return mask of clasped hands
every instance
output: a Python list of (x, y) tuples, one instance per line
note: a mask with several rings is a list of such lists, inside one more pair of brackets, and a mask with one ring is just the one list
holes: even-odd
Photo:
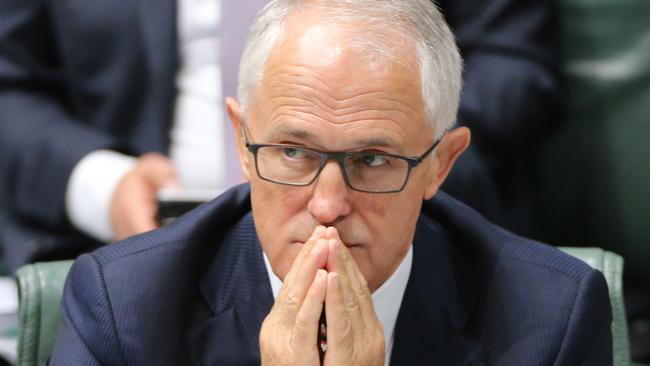
[(301, 250), (284, 280), (283, 286), (271, 311), (264, 321), (260, 333), (260, 351), (263, 365), (320, 365), (321, 361), (317, 347), (319, 320), (324, 306), (327, 320), (327, 350), (323, 361), (324, 365), (384, 365), (384, 339), (383, 328), (376, 315), (367, 282), (335, 228), (318, 226)]

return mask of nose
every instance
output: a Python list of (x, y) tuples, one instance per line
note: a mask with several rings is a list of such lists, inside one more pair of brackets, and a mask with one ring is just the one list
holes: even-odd
[(349, 189), (345, 182), (342, 171), (337, 162), (333, 161), (329, 161), (325, 165), (316, 181), (313, 184), (313, 192), (308, 205), (308, 210), (313, 217), (322, 225), (331, 225), (350, 214), (352, 210), (352, 205), (350, 204)]

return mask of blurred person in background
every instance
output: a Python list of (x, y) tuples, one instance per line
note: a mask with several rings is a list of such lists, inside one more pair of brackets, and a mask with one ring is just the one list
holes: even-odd
[(238, 61), (250, 21), (266, 1), (171, 0), (116, 3), (109, 1), (51, 3), (43, 1), (12, 1), (0, 3), (0, 187), (9, 217), (3, 236), (7, 258), (12, 268), (31, 261), (74, 256), (108, 242), (155, 228), (156, 192), (163, 187), (203, 188), (225, 188), (241, 181), (234, 151), (227, 141), (231, 135), (223, 107), (222, 97), (235, 94)]
[[(221, 99), (235, 93), (238, 60), (251, 19), (267, 1), (171, 0), (141, 0), (119, 4), (102, 0), (54, 2), (39, 0), (4, 0), (0, 5), (0, 193), (9, 217), (1, 237), (11, 269), (30, 261), (72, 257), (112, 241), (155, 228), (156, 192), (163, 187), (205, 188), (226, 187), (239, 182), (240, 178)], [(474, 143), (443, 187), (496, 222), (521, 233), (531, 230), (533, 199), (527, 179), (527, 157), (533, 153), (554, 121), (558, 95), (554, 11), (551, 2), (511, 0), (439, 1), (466, 62), (459, 123), (473, 128)]]

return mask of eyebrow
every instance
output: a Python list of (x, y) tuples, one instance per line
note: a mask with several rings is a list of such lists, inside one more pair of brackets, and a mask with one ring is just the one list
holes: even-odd
[[(278, 139), (282, 137), (289, 137), (313, 143), (322, 147), (323, 145), (321, 138), (317, 135), (313, 133), (303, 129), (288, 125), (281, 125), (273, 128), (271, 131), (270, 135), (272, 139)], [(400, 146), (394, 139), (387, 137), (361, 137), (353, 143), (354, 148), (349, 150), (357, 150), (369, 147), (388, 147), (399, 148)]]

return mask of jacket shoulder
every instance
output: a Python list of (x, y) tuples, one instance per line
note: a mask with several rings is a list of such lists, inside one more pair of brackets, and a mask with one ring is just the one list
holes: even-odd
[(593, 270), (590, 266), (578, 259), (560, 251), (552, 246), (514, 234), (494, 224), (466, 205), (443, 192), (439, 192), (434, 199), (425, 202), (423, 206), (423, 212), (425, 216), (431, 218), (443, 227), (454, 243), (459, 243), (461, 252), (465, 249), (468, 253), (461, 253), (471, 257), (479, 254), (484, 261), (492, 261), (496, 262), (504, 260), (517, 261), (533, 266), (538, 266), (553, 272), (561, 273), (578, 281)]
[[(252, 231), (247, 185), (232, 189), (214, 200), (201, 206), (164, 228), (130, 238), (81, 256), (75, 262), (66, 281), (62, 305), (63, 319), (62, 331), (57, 340), (61, 345), (52, 360), (69, 360), (72, 355), (90, 355), (101, 364), (140, 364), (186, 364), (185, 344), (173, 340), (186, 331), (193, 318), (207, 311), (198, 290), (200, 280), (214, 260), (224, 238), (230, 238), (234, 226), (246, 231)], [(165, 332), (160, 332), (160, 324), (165, 324)], [(168, 346), (160, 348), (161, 342)]]
[(477, 299), (477, 308), (474, 331), (489, 344), (491, 358), (498, 364), (533, 364), (578, 365), (583, 364), (606, 365), (611, 364), (611, 311), (607, 284), (602, 274), (582, 261), (546, 244), (518, 236), (491, 223), (469, 207), (443, 193), (439, 193), (433, 200), (424, 203), (423, 210), (425, 215), (443, 227), (468, 275)]

